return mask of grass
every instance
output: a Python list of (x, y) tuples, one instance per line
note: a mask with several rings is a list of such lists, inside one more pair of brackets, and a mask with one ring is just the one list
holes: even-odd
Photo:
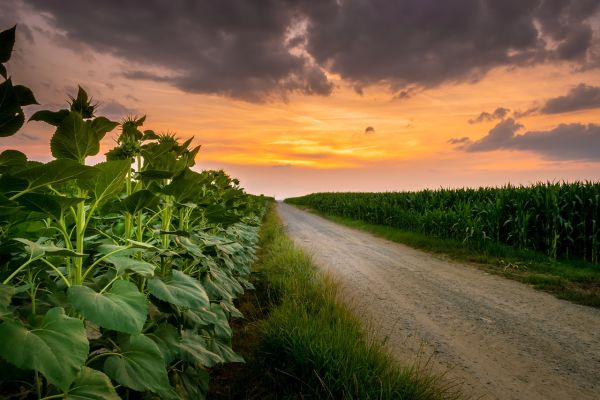
[(456, 261), (470, 263), (486, 271), (531, 285), (535, 288), (551, 293), (559, 298), (571, 301), (579, 304), (600, 308), (600, 265), (595, 265), (587, 262), (572, 260), (553, 260), (545, 255), (535, 251), (518, 249), (491, 241), (482, 249), (473, 248), (468, 244), (458, 240), (434, 237), (386, 226), (369, 224), (358, 220), (325, 214), (311, 209), (303, 208), (334, 222), (353, 228), (368, 232), (391, 241), (405, 244), (411, 247), (447, 257)]
[(388, 399), (459, 399), (461, 395), (453, 384), (431, 374), (425, 369), (400, 365), (387, 354), (380, 343), (369, 340), (359, 320), (341, 303), (335, 282), (317, 271), (310, 258), (295, 247), (285, 234), (275, 213), (271, 211), (263, 225), (261, 237), (261, 254), (255, 267), (257, 288), (242, 299), (240, 306), (248, 317), (241, 327), (235, 327), (233, 332), (241, 332), (234, 340), (234, 347), (246, 357), (247, 363), (236, 372), (220, 379), (224, 371), (217, 371), (210, 397), (216, 399)]

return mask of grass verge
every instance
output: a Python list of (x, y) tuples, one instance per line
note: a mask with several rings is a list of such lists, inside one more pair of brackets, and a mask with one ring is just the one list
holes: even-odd
[(257, 290), (248, 293), (240, 300), (240, 307), (248, 318), (234, 328), (234, 348), (243, 354), (248, 362), (232, 370), (229, 365), (213, 371), (211, 398), (218, 399), (440, 399), (462, 398), (460, 394), (452, 384), (430, 374), (427, 370), (400, 366), (384, 351), (381, 345), (368, 339), (358, 319), (339, 301), (337, 285), (316, 270), (309, 257), (296, 248), (287, 237), (275, 212), (271, 211), (263, 224), (259, 260), (255, 265)]
[(565, 299), (580, 304), (600, 308), (600, 266), (586, 262), (569, 260), (552, 260), (545, 255), (534, 251), (517, 249), (501, 244), (491, 242), (483, 249), (475, 249), (459, 240), (440, 238), (380, 225), (369, 224), (358, 220), (325, 214), (315, 210), (302, 208), (337, 223), (353, 228), (368, 232), (391, 241), (402, 243), (414, 248), (445, 256), (456, 261), (469, 263), (487, 271), (496, 274), (531, 285), (535, 288), (554, 294), (558, 298)]

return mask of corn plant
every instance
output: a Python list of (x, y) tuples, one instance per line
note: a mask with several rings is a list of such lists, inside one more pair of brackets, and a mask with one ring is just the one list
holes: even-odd
[(539, 183), (528, 187), (508, 185), (498, 188), (424, 190), (419, 192), (353, 193), (318, 193), (286, 200), (291, 203), (307, 206), (326, 213), (362, 220), (369, 223), (389, 226), (433, 236), (457, 239), (477, 249), (483, 249), (490, 240), (524, 249), (529, 249), (545, 253), (552, 259), (561, 258), (579, 259), (597, 263), (600, 250), (600, 231), (598, 222), (600, 214), (600, 182), (575, 182), (570, 183)]

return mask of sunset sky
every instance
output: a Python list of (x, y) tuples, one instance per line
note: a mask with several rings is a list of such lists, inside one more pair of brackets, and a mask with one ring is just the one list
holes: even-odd
[[(9, 0), (0, 2), (0, 29), (7, 29), (18, 23), (15, 51), (8, 67), (14, 82), (31, 87), (41, 105), (25, 108), (28, 115), (39, 109), (61, 109), (80, 83), (101, 106), (98, 114), (117, 120), (129, 115), (147, 115), (145, 129), (175, 132), (181, 138), (193, 137), (202, 147), (197, 159), (197, 169), (222, 168), (237, 178), (249, 192), (285, 197), (320, 191), (382, 191), (527, 183), (543, 180), (600, 180), (600, 0), (423, 0), (367, 1), (355, 0), (85, 1)], [(54, 129), (42, 123), (29, 122), (15, 136), (3, 139), (0, 148), (17, 148), (37, 160), (50, 160), (49, 141)], [(115, 131), (105, 139), (103, 152), (113, 146)]]

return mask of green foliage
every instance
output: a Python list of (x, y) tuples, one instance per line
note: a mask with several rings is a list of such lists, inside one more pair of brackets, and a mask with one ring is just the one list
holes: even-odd
[(120, 352), (107, 358), (104, 365), (104, 370), (106, 374), (120, 384), (132, 389), (139, 391), (143, 391), (148, 390), (157, 393), (170, 391), (170, 386), (163, 357), (161, 352), (157, 345), (149, 338), (141, 334), (139, 335), (132, 335), (125, 339), (120, 344)]
[[(18, 150), (6, 150), (0, 154), (0, 357), (18, 370), (0, 381), (1, 397), (91, 399), (142, 398), (204, 398), (207, 388), (207, 368), (219, 363), (242, 361), (231, 349), (229, 318), (242, 315), (234, 306), (235, 297), (243, 292), (255, 251), (265, 200), (245, 194), (223, 171), (191, 171), (200, 146), (191, 147), (191, 139), (181, 142), (172, 134), (159, 134), (141, 128), (146, 118), (127, 118), (122, 124), (115, 148), (107, 152), (107, 161), (87, 166), (88, 157), (99, 154), (101, 140), (120, 124), (95, 114), (96, 107), (81, 86), (65, 110), (36, 112), (30, 119), (47, 123), (54, 132), (49, 145), (55, 160), (45, 163), (30, 161)], [(0, 136), (12, 135), (22, 124), (24, 114), (20, 107), (36, 101), (30, 91), (7, 80), (0, 86)], [(15, 30), (0, 34), (0, 63), (11, 54)]]
[[(254, 268), (261, 277), (259, 284), (264, 285), (252, 298), (257, 298), (256, 312), (266, 318), (248, 323), (244, 330), (256, 329), (260, 333), (249, 336), (253, 350), (245, 374), (226, 395), (212, 397), (216, 399), (247, 398), (276, 399), (375, 399), (379, 400), (398, 399), (458, 399), (463, 397), (453, 383), (432, 375), (429, 371), (398, 364), (379, 342), (369, 339), (369, 334), (362, 329), (360, 321), (352, 314), (338, 297), (338, 287), (318, 270), (307, 255), (295, 247), (285, 233), (276, 212), (272, 210), (266, 218), (261, 231), (261, 255)], [(229, 378), (231, 372), (225, 371), (225, 376)], [(243, 343), (242, 348), (248, 347), (248, 343)], [(214, 392), (220, 392), (216, 386)]]
[(114, 283), (109, 290), (104, 293), (99, 293), (88, 287), (79, 285), (70, 287), (68, 291), (69, 300), (73, 307), (82, 314), (85, 318), (101, 327), (124, 333), (135, 334), (141, 333), (147, 316), (147, 306), (144, 295), (140, 293), (136, 286), (131, 282), (123, 280), (119, 280)]
[(120, 398), (117, 394), (109, 378), (104, 373), (84, 366), (80, 371), (77, 377), (67, 392), (65, 392), (64, 398), (68, 400), (119, 400)]
[(117, 126), (117, 122), (111, 122), (104, 118), (97, 118), (93, 120), (84, 120), (84, 117), (78, 111), (72, 111), (59, 123), (50, 143), (52, 154), (55, 158), (71, 159), (83, 164), (86, 157), (98, 154), (100, 147), (100, 140), (105, 136), (107, 132), (113, 129)]
[(16, 26), (7, 30), (0, 32), (0, 74), (5, 80), (0, 85), (0, 137), (12, 136), (21, 128), (25, 121), (25, 116), (22, 107), (27, 105), (38, 104), (31, 90), (24, 86), (20, 85), (13, 85), (12, 81), (9, 77), (4, 63), (8, 62), (12, 53), (15, 41)]
[(68, 388), (75, 378), (87, 358), (89, 346), (82, 321), (76, 318), (68, 317), (62, 308), (52, 308), (46, 313), (41, 322), (32, 326), (26, 326), (18, 320), (6, 321), (0, 325), (0, 356), (21, 369), (32, 369), (40, 372), (52, 383), (63, 389)]
[[(0, 63), (4, 63), (8, 62), (11, 56), (13, 49), (15, 41), (16, 25), (14, 27), (1, 32), (0, 33)], [(2, 74), (5, 78), (6, 78), (6, 74)]]
[(204, 308), (209, 305), (208, 297), (201, 283), (195, 279), (178, 270), (172, 270), (172, 276), (163, 279), (157, 278), (153, 278), (148, 283), (149, 292), (159, 299), (178, 306), (194, 309)]
[(16, 90), (12, 83), (11, 79), (8, 79), (0, 84), (0, 137), (4, 137), (14, 135), (24, 123), (25, 119), (24, 113), (20, 105)]
[(528, 249), (543, 253), (552, 259), (577, 259), (596, 263), (600, 262), (600, 183), (588, 182), (561, 183), (542, 183), (527, 187), (506, 186), (501, 188), (457, 189), (426, 190), (418, 192), (392, 193), (319, 193), (286, 200), (293, 204), (303, 205), (328, 214), (356, 219), (372, 224), (383, 225), (436, 237), (458, 239), (473, 248), (485, 250), (491, 242), (501, 243), (520, 249)]

